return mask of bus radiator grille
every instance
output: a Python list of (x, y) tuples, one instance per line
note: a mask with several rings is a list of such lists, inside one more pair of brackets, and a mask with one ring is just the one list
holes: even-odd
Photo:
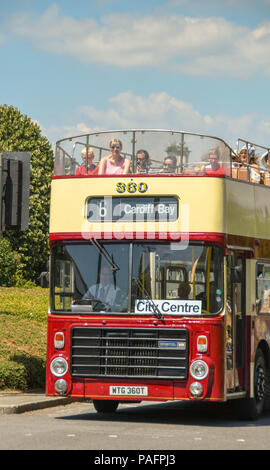
[(99, 377), (138, 378), (181, 379), (187, 379), (188, 373), (188, 329), (164, 329), (118, 328), (112, 329), (84, 327), (74, 327), (71, 331), (71, 376), (76, 377), (92, 378)]

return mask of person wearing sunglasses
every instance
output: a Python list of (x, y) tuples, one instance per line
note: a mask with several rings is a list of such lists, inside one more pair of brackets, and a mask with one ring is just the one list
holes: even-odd
[(150, 159), (149, 155), (147, 151), (143, 149), (141, 149), (137, 151), (136, 156), (136, 169), (137, 173), (148, 173), (148, 172), (150, 165)]
[(109, 147), (110, 145), (111, 154), (106, 156), (101, 160), (99, 170), (99, 175), (106, 175), (111, 174), (109, 175), (125, 174), (129, 173), (130, 161), (126, 158), (121, 155), (122, 146), (122, 142), (118, 139), (114, 139), (110, 141)]
[(175, 155), (171, 155), (173, 156), (168, 156), (164, 158), (163, 167), (161, 173), (172, 173), (172, 174), (176, 173), (177, 164), (177, 160)]
[(220, 158), (219, 153), (217, 149), (211, 149), (208, 156), (209, 165), (206, 168), (206, 175), (210, 176), (212, 175), (216, 175), (225, 176), (229, 174), (229, 169), (220, 165)]

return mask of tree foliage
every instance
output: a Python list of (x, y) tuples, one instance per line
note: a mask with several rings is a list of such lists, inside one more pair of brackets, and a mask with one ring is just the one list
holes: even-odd
[(28, 230), (24, 232), (14, 231), (8, 230), (4, 232), (4, 237), (10, 240), (13, 250), (18, 253), (21, 265), (17, 268), (22, 272), (25, 279), (36, 281), (41, 271), (46, 270), (48, 255), (49, 208), (50, 200), (50, 185), (53, 168), (53, 151), (51, 145), (46, 137), (42, 136), (40, 127), (28, 117), (20, 113), (18, 109), (12, 106), (4, 105), (0, 107), (0, 152), (21, 151), (29, 151), (31, 155), (30, 167), (31, 171), (30, 192), (30, 202), (29, 209), (30, 213)]
[(17, 265), (18, 260), (16, 254), (12, 249), (10, 242), (6, 239), (2, 238), (4, 239), (0, 239), (0, 286), (4, 286), (8, 287), (14, 285)]

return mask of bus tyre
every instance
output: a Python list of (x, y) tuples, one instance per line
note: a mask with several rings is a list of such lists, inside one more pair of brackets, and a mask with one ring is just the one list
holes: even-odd
[(118, 406), (119, 402), (114, 400), (93, 400), (93, 404), (96, 411), (100, 413), (110, 413), (115, 412)]
[(265, 398), (264, 409), (266, 410), (270, 410), (270, 371), (269, 367), (266, 367), (266, 373), (265, 390)]
[(265, 406), (266, 394), (266, 371), (264, 355), (259, 348), (256, 353), (255, 359), (254, 372), (254, 397), (252, 398), (241, 400), (240, 407), (240, 414), (243, 419), (254, 420), (258, 419), (262, 413)]

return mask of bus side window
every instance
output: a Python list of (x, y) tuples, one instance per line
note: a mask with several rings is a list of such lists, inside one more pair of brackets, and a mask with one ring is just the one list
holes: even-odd
[(257, 313), (261, 314), (270, 313), (270, 264), (262, 263), (257, 263), (256, 284), (256, 297)]

